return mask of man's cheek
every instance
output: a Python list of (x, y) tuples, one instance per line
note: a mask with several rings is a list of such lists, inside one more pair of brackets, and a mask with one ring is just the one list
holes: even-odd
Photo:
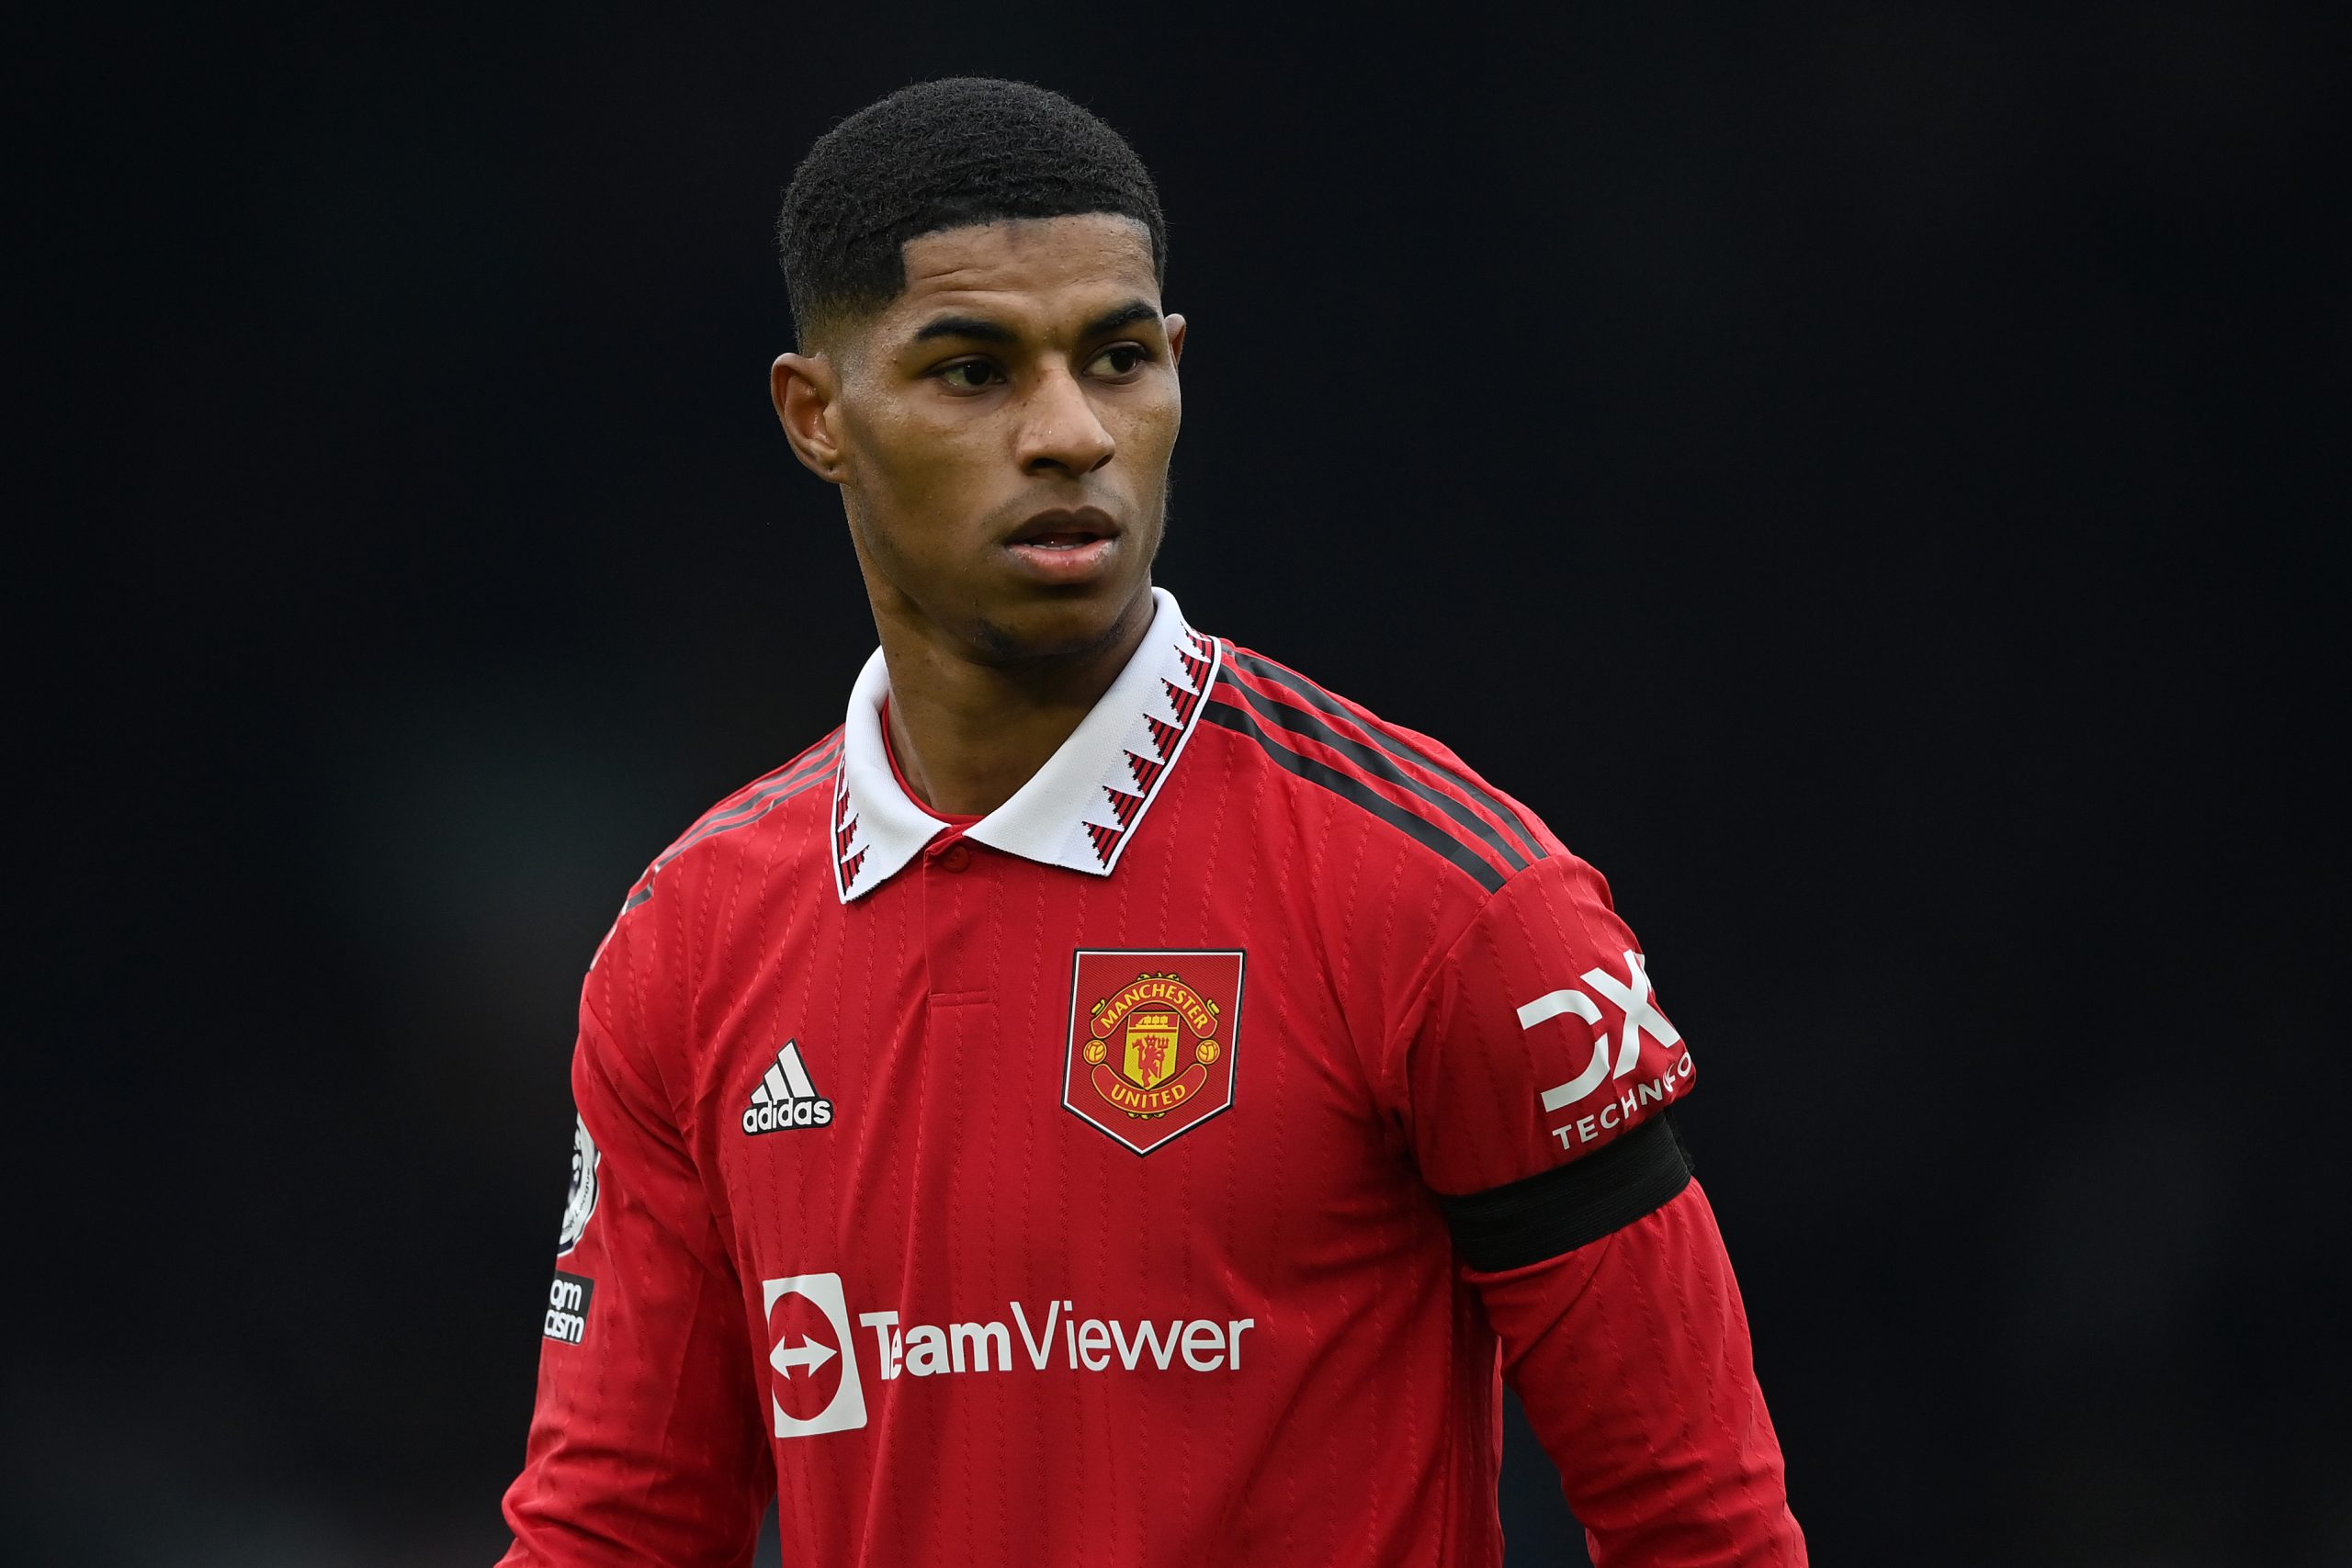
[(919, 456), (904, 455), (881, 466), (878, 475), (896, 532), (901, 535), (902, 548), (920, 549), (919, 537), (943, 534), (944, 513), (952, 513), (970, 504), (968, 479), (960, 466), (933, 452)]
[(1138, 411), (1129, 423), (1121, 443), (1123, 448), (1146, 461), (1142, 464), (1156, 470), (1165, 467), (1171, 455), (1181, 423), (1181, 404), (1171, 397), (1166, 403)]

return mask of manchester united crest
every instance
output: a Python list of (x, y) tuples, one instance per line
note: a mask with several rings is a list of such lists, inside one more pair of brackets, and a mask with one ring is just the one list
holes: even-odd
[(1075, 957), (1071, 1027), (1065, 1070), (1065, 1107), (1143, 1155), (1233, 1105), (1244, 961), (1242, 951), (1080, 951)]

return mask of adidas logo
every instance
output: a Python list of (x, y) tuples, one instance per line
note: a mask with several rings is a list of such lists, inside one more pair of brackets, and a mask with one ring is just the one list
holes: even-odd
[(755, 1134), (790, 1128), (823, 1127), (833, 1119), (833, 1102), (819, 1095), (804, 1065), (797, 1041), (788, 1041), (754, 1089), (741, 1122), (745, 1134)]

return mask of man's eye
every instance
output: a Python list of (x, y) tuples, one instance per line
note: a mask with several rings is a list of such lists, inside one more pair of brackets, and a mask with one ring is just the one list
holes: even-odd
[(1119, 344), (1104, 350), (1095, 357), (1089, 367), (1089, 373), (1112, 378), (1120, 378), (1131, 375), (1146, 362), (1148, 356), (1144, 348), (1135, 344)]
[(967, 360), (944, 367), (937, 374), (951, 389), (961, 391), (972, 391), (985, 389), (1001, 378), (997, 367), (984, 360)]

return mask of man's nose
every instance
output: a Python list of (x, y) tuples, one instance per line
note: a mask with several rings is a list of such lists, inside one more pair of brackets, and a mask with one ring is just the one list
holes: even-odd
[(1024, 472), (1061, 470), (1075, 476), (1088, 474), (1108, 462), (1115, 452), (1115, 442), (1077, 378), (1057, 367), (1042, 377), (1026, 402), (1019, 457)]

